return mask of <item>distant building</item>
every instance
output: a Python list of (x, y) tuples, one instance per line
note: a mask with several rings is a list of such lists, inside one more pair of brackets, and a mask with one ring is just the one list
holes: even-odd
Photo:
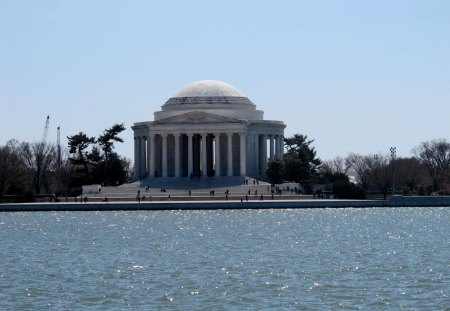
[(263, 119), (263, 111), (257, 110), (255, 105), (242, 93), (234, 87), (226, 83), (212, 80), (205, 80), (192, 83), (184, 87), (173, 96), (163, 105), (161, 111), (154, 112), (154, 121), (138, 122), (132, 126), (134, 133), (134, 147), (135, 179), (145, 178), (170, 177), (242, 176), (261, 177), (265, 175), (267, 164), (267, 158), (282, 157), (284, 146), (284, 130), (286, 126), (282, 121), (271, 121)]

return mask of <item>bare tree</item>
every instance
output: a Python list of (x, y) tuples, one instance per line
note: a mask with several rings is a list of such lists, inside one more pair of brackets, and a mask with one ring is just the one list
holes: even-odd
[(346, 165), (349, 169), (349, 175), (353, 177), (361, 186), (364, 190), (368, 190), (371, 176), (371, 166), (372, 161), (370, 156), (366, 156), (354, 153), (350, 153), (345, 159)]
[(421, 143), (413, 149), (413, 153), (420, 161), (426, 165), (431, 176), (432, 182), (432, 191), (438, 190), (443, 188), (443, 184), (446, 177), (447, 177), (450, 165), (450, 143), (445, 139), (435, 139), (437, 140), (426, 141)]
[(61, 156), (59, 160), (54, 162), (52, 172), (53, 175), (52, 180), (51, 187), (55, 194), (59, 196), (64, 195), (69, 195), (70, 191), (69, 187), (71, 175), (73, 174), (73, 167), (69, 160), (69, 154), (67, 149), (63, 147), (61, 150)]
[(19, 147), (19, 153), (20, 157), (24, 163), (24, 168), (25, 176), (37, 195), (43, 190), (49, 191), (51, 171), (53, 164), (57, 159), (56, 149), (54, 145), (41, 142), (42, 143), (32, 143), (22, 142)]
[(350, 169), (350, 167), (346, 161), (343, 157), (338, 156), (330, 160), (327, 160), (323, 161), (320, 167), (320, 171), (324, 172), (328, 172), (334, 174), (342, 174), (347, 175)]
[(5, 146), (0, 146), (0, 195), (7, 193), (11, 186), (20, 181), (22, 173), (23, 166), (17, 151), (17, 146), (18, 142), (15, 140), (9, 140)]
[(415, 191), (420, 185), (424, 183), (427, 173), (425, 165), (420, 162), (417, 158), (412, 157), (410, 158), (397, 158), (395, 165), (395, 175), (396, 185), (402, 187), (407, 186), (411, 191)]
[(120, 159), (122, 161), (125, 173), (125, 181), (127, 182), (131, 182), (133, 177), (133, 169), (131, 164), (131, 160), (128, 158), (124, 157)]
[(372, 181), (377, 188), (383, 195), (384, 199), (386, 200), (389, 189), (393, 186), (392, 183), (392, 173), (393, 168), (390, 159), (389, 155), (383, 154), (378, 154), (373, 156), (373, 157), (369, 163), (370, 169), (370, 173)]

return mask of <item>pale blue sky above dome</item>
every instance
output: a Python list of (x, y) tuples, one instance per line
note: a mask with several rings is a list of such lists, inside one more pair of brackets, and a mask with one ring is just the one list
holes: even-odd
[(422, 141), (437, 138), (450, 139), (450, 1), (383, 1), (168, 1), (0, 1), (0, 146), (13, 137), (21, 141), (37, 141), (41, 139), (46, 117), (50, 115), (49, 141), (56, 141), (56, 127), (61, 126), (62, 143), (67, 144), (66, 136), (82, 131), (94, 137), (113, 124), (124, 122), (128, 130), (122, 134), (126, 143), (117, 146), (117, 152), (133, 159), (133, 136), (130, 128), (133, 123), (153, 120), (153, 114), (174, 94), (190, 83), (201, 80), (217, 80), (225, 82), (241, 91), (264, 113), (265, 119), (282, 120), (287, 124), (285, 134), (303, 133), (314, 139), (319, 157), (328, 159), (354, 152), (365, 154), (389, 151), (389, 147), (396, 146), (398, 156), (409, 156), (412, 148)]

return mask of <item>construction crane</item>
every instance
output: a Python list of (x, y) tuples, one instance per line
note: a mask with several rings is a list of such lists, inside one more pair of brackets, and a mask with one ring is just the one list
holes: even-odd
[(47, 117), (45, 125), (43, 134), (41, 142), (41, 145), (45, 145), (47, 139), (49, 124), (49, 120), (50, 116), (48, 114)]
[(61, 166), (61, 152), (60, 135), (60, 126), (58, 126), (57, 129), (57, 160), (58, 168), (62, 167)]

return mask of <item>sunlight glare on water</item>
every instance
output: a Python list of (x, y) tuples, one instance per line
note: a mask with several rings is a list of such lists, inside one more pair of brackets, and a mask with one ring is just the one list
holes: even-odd
[(162, 308), (167, 309), (303, 309), (421, 309), (438, 310), (450, 307), (450, 251), (449, 208), (411, 208), (381, 209), (333, 209), (177, 211), (92, 212), (0, 213), (0, 310), (43, 309), (94, 309), (109, 310)]

